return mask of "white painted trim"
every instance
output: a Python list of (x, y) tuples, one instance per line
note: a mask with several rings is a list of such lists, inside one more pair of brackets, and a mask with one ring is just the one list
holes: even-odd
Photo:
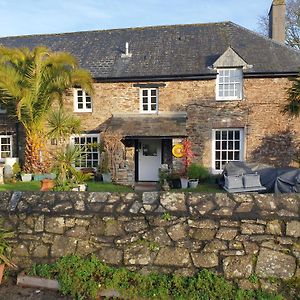
[(211, 170), (213, 174), (220, 174), (224, 171), (222, 170), (216, 170), (215, 167), (215, 161), (216, 157), (215, 156), (216, 152), (215, 145), (215, 132), (218, 131), (227, 130), (225, 131), (235, 130), (235, 131), (239, 130), (240, 132), (240, 160), (238, 161), (244, 161), (245, 157), (245, 128), (243, 127), (241, 128), (218, 128), (212, 129), (212, 144), (211, 142), (212, 148), (212, 153)]
[[(74, 112), (92, 112), (93, 110), (93, 100), (91, 96), (89, 94), (88, 96), (90, 97), (91, 101), (91, 108), (86, 108), (86, 93), (83, 89), (79, 88), (74, 88), (73, 91), (73, 98), (74, 108)], [(81, 109), (78, 108), (78, 96), (77, 92), (81, 90), (82, 92), (83, 104), (83, 108)]]
[[(4, 160), (4, 158), (2, 158), (1, 153), (2, 153), (1, 148), (1, 138), (10, 138), (10, 156), (8, 157), (12, 157), (13, 147), (13, 136), (11, 135), (0, 135), (0, 162), (3, 162)], [(5, 152), (4, 150), (3, 152)]]
[[(140, 113), (145, 114), (157, 114), (158, 112), (159, 93), (159, 89), (157, 88), (140, 88), (139, 92), (140, 104)], [(155, 111), (151, 111), (151, 90), (156, 90), (156, 109)], [(148, 91), (147, 100), (147, 111), (143, 110), (143, 90), (147, 90)]]
[[(243, 100), (243, 73), (242, 68), (220, 68), (218, 69), (217, 70), (216, 84), (215, 89), (216, 101), (234, 101)], [(219, 71), (222, 70), (240, 70), (240, 78), (241, 92), (240, 96), (219, 96)]]

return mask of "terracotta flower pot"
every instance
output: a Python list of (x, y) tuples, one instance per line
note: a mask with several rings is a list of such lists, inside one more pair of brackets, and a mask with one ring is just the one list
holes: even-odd
[(5, 266), (5, 264), (0, 264), (0, 284), (1, 284), (4, 272)]
[(43, 191), (47, 191), (51, 190), (54, 186), (54, 180), (50, 179), (45, 179), (41, 180), (41, 189), (39, 190)]

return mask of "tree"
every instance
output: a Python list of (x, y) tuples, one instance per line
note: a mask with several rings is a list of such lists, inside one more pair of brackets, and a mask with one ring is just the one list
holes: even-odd
[(6, 107), (9, 113), (16, 116), (19, 122), (24, 126), (26, 136), (24, 172), (36, 173), (43, 172), (47, 165), (45, 159), (41, 160), (41, 153), (48, 153), (45, 149), (46, 128), (45, 125), (49, 112), (53, 105), (57, 102), (58, 106), (62, 107), (65, 92), (70, 88), (76, 86), (80, 86), (90, 94), (93, 92), (91, 75), (85, 70), (79, 68), (75, 57), (70, 54), (63, 52), (54, 52), (44, 47), (39, 46), (31, 51), (27, 48), (12, 48), (0, 47), (0, 100)]
[(288, 102), (285, 106), (283, 111), (292, 115), (299, 116), (300, 114), (300, 73), (299, 73), (297, 78), (294, 78), (290, 79), (293, 83), (291, 87), (287, 89), (288, 98)]
[[(300, 50), (300, 0), (287, 0), (286, 5), (286, 44), (296, 49)], [(262, 34), (266, 36), (268, 36), (269, 32), (269, 25), (268, 12), (264, 15), (260, 16), (258, 21), (259, 27), (258, 31)]]

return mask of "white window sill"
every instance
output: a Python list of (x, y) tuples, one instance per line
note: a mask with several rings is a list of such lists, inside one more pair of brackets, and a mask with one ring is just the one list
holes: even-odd
[(91, 113), (92, 112), (92, 108), (91, 110), (87, 110), (83, 109), (81, 110), (74, 110), (74, 112), (79, 113)]

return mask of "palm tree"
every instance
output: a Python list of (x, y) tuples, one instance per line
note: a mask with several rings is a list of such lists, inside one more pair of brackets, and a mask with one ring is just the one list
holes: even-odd
[(9, 112), (17, 117), (18, 121), (23, 125), (26, 135), (25, 157), (24, 170), (27, 172), (36, 173), (43, 172), (46, 166), (46, 161), (41, 159), (41, 153), (46, 153), (45, 148), (45, 139), (46, 133), (45, 124), (49, 111), (55, 102), (62, 107), (64, 94), (70, 87), (79, 86), (86, 90), (90, 94), (93, 92), (91, 75), (85, 70), (79, 68), (75, 58), (70, 54), (62, 52), (54, 52), (44, 47), (40, 46), (33, 49), (32, 51), (27, 48), (12, 48), (0, 47), (0, 99), (5, 105)]

